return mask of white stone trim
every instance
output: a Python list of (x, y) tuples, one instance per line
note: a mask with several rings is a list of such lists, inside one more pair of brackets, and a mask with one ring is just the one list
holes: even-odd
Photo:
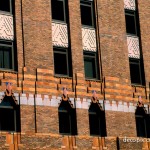
[(68, 47), (68, 37), (67, 24), (55, 22), (52, 22), (52, 38), (53, 46), (66, 47)]
[[(38, 106), (43, 106), (58, 107), (61, 102), (61, 97), (54, 96), (53, 95), (51, 99), (48, 94), (43, 96), (40, 94), (38, 94), (34, 96), (34, 94), (29, 94), (29, 95), (24, 93), (20, 94), (16, 93), (14, 93), (15, 99), (16, 99), (18, 104), (19, 104), (19, 98), (20, 100), (20, 105), (29, 105), (33, 106), (34, 104), (34, 97), (35, 99), (35, 105)], [(129, 102), (119, 101), (111, 100), (113, 101), (107, 100), (99, 100), (99, 102), (104, 110), (107, 112), (108, 111), (126, 112), (135, 113), (137, 107), (137, 103), (135, 102)], [(86, 109), (88, 110), (91, 104), (91, 99), (82, 98), (84, 99), (76, 98), (76, 99), (72, 97), (72, 98), (69, 99), (74, 108), (82, 109)], [(150, 113), (148, 108), (149, 106), (148, 104), (144, 104), (144, 106), (147, 111), (147, 113)], [(5, 93), (4, 92), (0, 92), (0, 98), (4, 98), (3, 97)]]
[(83, 50), (92, 51), (96, 52), (97, 51), (96, 42), (96, 34), (95, 29), (91, 28), (88, 28), (82, 27), (82, 38)]
[(128, 53), (128, 57), (131, 58), (141, 59), (140, 58), (140, 53), (139, 42), (139, 38), (135, 36), (129, 36), (128, 34), (127, 39)]
[(135, 0), (124, 0), (124, 9), (135, 10), (136, 10), (136, 7)]
[(13, 20), (13, 16), (10, 15), (0, 14), (0, 39), (9, 40), (14, 40), (14, 35)]

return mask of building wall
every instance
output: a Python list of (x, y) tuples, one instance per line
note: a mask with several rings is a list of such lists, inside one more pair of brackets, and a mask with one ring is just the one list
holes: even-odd
[[(126, 34), (124, 8), (124, 3), (120, 0), (97, 0), (97, 19), (98, 17), (97, 33), (99, 37), (97, 41), (100, 46), (98, 49), (100, 61), (101, 62), (99, 67), (102, 72), (100, 80), (85, 80), (83, 55), (80, 11), (79, 0), (68, 0), (69, 18), (69, 39), (72, 55), (72, 77), (55, 77), (54, 72), (53, 47), (52, 42), (52, 32), (51, 3), (47, 0), (15, 0), (15, 12), (16, 34), (17, 46), (18, 72), (4, 71), (0, 71), (0, 98), (4, 97), (5, 86), (5, 82), (12, 82), (14, 95), (20, 105), (21, 121), (21, 133), (10, 135), (4, 132), (0, 132), (0, 148), (16, 147), (22, 150), (27, 148), (30, 149), (80, 149), (96, 149), (101, 148), (110, 150), (123, 149), (150, 149), (149, 143), (143, 142), (139, 143), (123, 142), (123, 137), (137, 138), (136, 132), (135, 115), (135, 111), (139, 96), (141, 95), (148, 113), (149, 113), (150, 77), (149, 73), (150, 71), (149, 30), (150, 30), (149, 23), (150, 11), (149, 7), (150, 1), (138, 0), (140, 22), (141, 36), (143, 57), (146, 82), (146, 86), (132, 86), (130, 79), (129, 63)], [(78, 136), (65, 136), (59, 134), (58, 108), (62, 94), (62, 89), (65, 85), (68, 89), (68, 93), (72, 104), (76, 107)], [(106, 123), (107, 137), (103, 138), (99, 137), (90, 136), (89, 127), (88, 109), (91, 101), (91, 90), (96, 90), (98, 98), (101, 104), (105, 106), (106, 114)], [(12, 143), (11, 139), (15, 139)]]

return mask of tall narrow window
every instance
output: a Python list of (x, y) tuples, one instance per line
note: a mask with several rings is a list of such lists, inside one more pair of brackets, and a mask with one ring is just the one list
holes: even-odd
[(66, 76), (64, 75), (69, 76), (70, 74), (69, 66), (70, 64), (68, 62), (69, 58), (68, 57), (68, 49), (66, 48), (58, 48), (54, 47), (54, 64), (55, 74), (58, 75), (62, 75)]
[(71, 50), (70, 46), (68, 42), (68, 27), (67, 22), (68, 24), (68, 12), (67, 7), (68, 1), (66, 0), (51, 0), (52, 18), (53, 19), (52, 26), (52, 37), (53, 43), (54, 61), (54, 67), (55, 75), (68, 76), (72, 76), (71, 67), (72, 67), (71, 58)]
[(93, 79), (96, 78), (94, 79), (98, 78), (97, 63), (96, 53), (92, 52), (94, 53), (90, 52), (84, 52), (84, 62), (85, 76), (88, 80), (89, 77), (89, 79)]
[(137, 30), (138, 30), (137, 26), (137, 22), (136, 24), (137, 20), (136, 16), (137, 18), (136, 13), (137, 12), (133, 11), (125, 10), (125, 14), (126, 24), (126, 30), (127, 34), (130, 34), (137, 35)]
[(75, 135), (77, 135), (77, 127), (76, 116), (76, 112), (75, 108), (72, 107), (71, 103), (70, 103), (68, 98), (63, 95), (63, 98), (58, 109), (59, 115), (58, 113), (59, 117), (59, 130), (60, 134)]
[[(10, 90), (6, 89), (5, 95), (0, 104), (0, 131), (11, 131), (20, 132), (20, 106), (17, 104), (15, 99), (14, 98), (13, 94)], [(6, 83), (10, 85), (7, 86), (11, 86), (10, 83)]]
[(92, 97), (92, 101), (90, 106), (89, 109), (89, 119), (90, 131), (90, 135), (96, 136), (100, 136), (102, 137), (106, 136), (106, 125), (105, 116), (105, 112), (102, 108), (97, 99), (97, 98)]
[(93, 1), (87, 0), (81, 0), (80, 3), (81, 15), (81, 19), (82, 25), (93, 26), (94, 28), (95, 22), (95, 18), (94, 9), (94, 5)]
[(13, 44), (14, 43), (10, 42), (5, 43), (7, 42), (3, 43), (5, 42), (0, 42), (0, 68), (14, 69), (13, 68), (13, 62), (12, 64), (13, 60), (12, 62), (13, 58)]
[(0, 3), (0, 30), (1, 28), (0, 33), (0, 69), (12, 70), (16, 70), (15, 62), (16, 58), (15, 54), (16, 54), (15, 40), (14, 33), (14, 22), (13, 24), (14, 1), (12, 0), (1, 0)]
[(99, 79), (98, 59), (97, 45), (96, 40), (95, 18), (95, 14), (94, 1), (88, 0), (80, 0), (80, 6), (82, 29), (82, 36), (83, 50), (84, 64), (85, 78), (88, 79)]
[(137, 136), (140, 137), (145, 137), (150, 138), (150, 115), (148, 114), (147, 113), (145, 109), (144, 110), (144, 105), (142, 103), (138, 102), (138, 105), (135, 113), (136, 123)]
[[(125, 1), (125, 12), (126, 28), (127, 36), (128, 52), (130, 68), (130, 72), (131, 82), (132, 84), (145, 85), (145, 81), (144, 68), (142, 54), (141, 46), (140, 33), (140, 27), (139, 22), (138, 9), (136, 3), (137, 3), (136, 0), (133, 0), (132, 3), (128, 0), (129, 1)], [(130, 5), (131, 4), (133, 5)]]
[(11, 13), (12, 11), (12, 4), (13, 0), (1, 0), (0, 3), (0, 11), (3, 11)]
[(61, 21), (66, 22), (66, 18), (67, 20), (66, 15), (67, 14), (66, 7), (66, 0), (53, 0), (51, 1), (52, 3), (51, 2), (52, 8), (52, 19)]

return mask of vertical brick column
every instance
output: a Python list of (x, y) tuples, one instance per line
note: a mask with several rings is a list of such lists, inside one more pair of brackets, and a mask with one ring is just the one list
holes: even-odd
[(150, 88), (149, 90), (150, 76), (150, 58), (149, 60), (150, 56), (150, 52), (149, 50), (150, 46), (149, 39), (150, 38), (148, 33), (150, 33), (150, 25), (148, 20), (150, 20), (150, 16), (149, 1), (145, 1), (139, 0), (138, 2), (139, 18), (140, 26), (141, 36), (141, 40), (143, 56), (144, 67), (145, 71), (145, 75), (147, 90), (148, 94), (147, 92), (147, 95), (149, 99)]
[(89, 130), (89, 120), (88, 109), (76, 109), (77, 117), (77, 127), (78, 135), (89, 135), (90, 131)]
[(84, 73), (84, 67), (83, 56), (82, 39), (82, 29), (81, 25), (80, 8), (80, 0), (70, 0), (68, 1), (69, 7), (69, 19), (70, 35), (70, 39), (72, 58), (72, 62), (73, 74), (77, 73), (78, 72), (85, 74)]
[(34, 106), (31, 106), (24, 105), (20, 106), (20, 114), (21, 128), (21, 132), (26, 133), (35, 133), (35, 117)]
[(35, 69), (38, 68), (42, 68), (53, 69), (53, 52), (52, 43), (51, 16), (51, 11), (50, 1), (48, 0), (36, 0), (38, 1), (32, 0), (22, 0), (23, 15), (23, 19), (24, 37), (25, 59), (25, 66), (29, 68), (30, 70), (35, 72)]
[(127, 47), (126, 30), (125, 23), (124, 4), (124, 1), (120, 0), (116, 2), (115, 0), (108, 1), (104, 0), (97, 0), (98, 8), (98, 14), (100, 34), (100, 47), (101, 51), (103, 75), (106, 76), (113, 76), (121, 78), (125, 78), (129, 79), (130, 76), (129, 69), (128, 50)]
[(58, 112), (58, 107), (54, 107), (42, 106), (36, 106), (36, 116), (37, 132), (40, 133), (46, 133), (59, 134), (59, 127)]
[(21, 13), (21, 2), (20, 0), (16, 0), (15, 3), (15, 30), (14, 30), (16, 34), (17, 51), (17, 57), (18, 63), (17, 61), (18, 65), (18, 73), (22, 73), (22, 67), (24, 66), (24, 62), (23, 58), (24, 60), (23, 56), (24, 58), (23, 53), (24, 55), (23, 50), (23, 46), (22, 31), (22, 20), (21, 16), (22, 18)]

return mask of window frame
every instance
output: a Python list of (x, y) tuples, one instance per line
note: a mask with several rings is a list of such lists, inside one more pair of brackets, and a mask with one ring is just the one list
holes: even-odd
[[(86, 72), (85, 74), (85, 78), (86, 80), (90, 80), (94, 79), (95, 80), (99, 80), (99, 72), (98, 65), (99, 67), (98, 63), (98, 59), (97, 52), (95, 52), (87, 51), (83, 50), (83, 59), (88, 58), (94, 58), (95, 60), (94, 59), (95, 65), (94, 64), (95, 68), (95, 76), (97, 77), (94, 78), (90, 77), (86, 77)], [(85, 59), (84, 61), (84, 73), (85, 71)], [(89, 55), (91, 54), (94, 54), (94, 56)]]
[[(134, 85), (145, 85), (145, 79), (143, 71), (141, 65), (142, 67), (141, 63), (142, 63), (141, 59), (129, 58), (129, 64), (130, 74), (131, 84)], [(131, 63), (132, 64), (138, 65), (139, 69), (139, 71), (140, 83), (133, 83), (131, 77), (132, 71), (130, 67)], [(133, 62), (136, 61), (138, 62)]]
[[(93, 105), (96, 105), (93, 103), (92, 102), (88, 110), (89, 124), (90, 137), (91, 136), (95, 136), (106, 137), (107, 135), (106, 126), (105, 111), (100, 110), (99, 106), (98, 105), (99, 104), (95, 104), (98, 106), (97, 107)], [(93, 126), (96, 122), (97, 124), (97, 128), (96, 125), (93, 129)], [(93, 109), (90, 108), (93, 107)], [(96, 108), (98, 107), (98, 109)]]
[(139, 32), (138, 34), (138, 25), (137, 12), (133, 10), (131, 10), (125, 9), (125, 23), (126, 21), (126, 15), (131, 16), (135, 17), (134, 18), (135, 28), (135, 34), (133, 33), (128, 33), (127, 30), (127, 25), (126, 27), (126, 31), (127, 35), (131, 35), (138, 36)]
[[(70, 103), (68, 102), (70, 101), (64, 101), (62, 100), (58, 108), (58, 112), (59, 128), (59, 134), (64, 135), (77, 135), (77, 124), (76, 113), (76, 109), (71, 107)], [(66, 124), (66, 126), (69, 126), (69, 129), (67, 130), (66, 131), (61, 128), (62, 122), (63, 122), (62, 120), (64, 120), (64, 118), (62, 119), (62, 115), (61, 117), (62, 113), (64, 116), (63, 117), (65, 116), (65, 121), (66, 120), (68, 120), (68, 122), (64, 122), (69, 124)], [(65, 113), (65, 115), (64, 115), (63, 113)], [(69, 105), (69, 109), (68, 107)]]
[[(146, 112), (144, 107), (137, 107), (136, 111), (135, 112), (135, 118), (136, 128), (136, 132), (138, 137), (150, 138), (150, 132), (149, 134), (150, 129), (150, 125), (149, 127), (150, 121), (150, 114)], [(142, 122), (144, 126), (144, 128), (141, 128)]]
[[(2, 46), (6, 47), (10, 47), (11, 49), (11, 58), (12, 56), (11, 60), (12, 58), (11, 64), (12, 62), (12, 68), (11, 69), (9, 68), (1, 68), (0, 66), (0, 70), (12, 70), (13, 71), (15, 67), (14, 66), (14, 42), (12, 41), (0, 40), (0, 48)], [(6, 45), (5, 42), (7, 43), (7, 42), (11, 43), (11, 45), (7, 44)], [(4, 43), (3, 43), (3, 42), (4, 42)]]
[[(68, 1), (66, 0), (57, 0), (58, 1), (62, 1), (63, 3), (63, 10), (64, 20), (53, 19), (53, 14), (52, 15), (52, 20), (55, 21), (60, 22), (67, 23), (67, 16), (68, 12), (67, 11), (67, 7), (66, 9)], [(51, 2), (51, 13), (53, 13), (53, 10), (52, 12), (53, 7), (52, 4), (52, 0)], [(55, 1), (57, 1), (55, 0), (53, 0)]]
[(12, 9), (14, 1), (15, 0), (9, 0), (9, 3), (10, 11), (6, 11), (0, 10), (0, 13), (9, 14), (13, 14), (13, 9)]
[[(66, 68), (67, 69), (67, 74), (65, 75), (65, 74), (57, 74), (57, 73), (55, 73), (55, 58), (54, 58), (54, 74), (56, 76), (70, 77), (71, 75), (70, 76), (69, 57), (68, 57), (69, 55), (68, 55), (68, 48), (64, 48), (64, 47), (56, 47), (56, 46), (53, 46), (53, 54), (57, 53), (57, 54), (66, 54), (66, 64), (68, 65), (66, 66), (67, 68)], [(60, 50), (60, 51), (59, 51)], [(54, 57), (55, 57), (55, 56)]]
[[(82, 26), (89, 27), (93, 27), (94, 29), (96, 24), (95, 21), (95, 12), (94, 1), (92, 0), (80, 0), (80, 15), (82, 16), (81, 11), (81, 5), (86, 6), (91, 8), (91, 19), (92, 23), (91, 21), (92, 25), (88, 25), (82, 24), (82, 17), (81, 18), (81, 22)], [(91, 4), (89, 5), (85, 3), (87, 3)]]

